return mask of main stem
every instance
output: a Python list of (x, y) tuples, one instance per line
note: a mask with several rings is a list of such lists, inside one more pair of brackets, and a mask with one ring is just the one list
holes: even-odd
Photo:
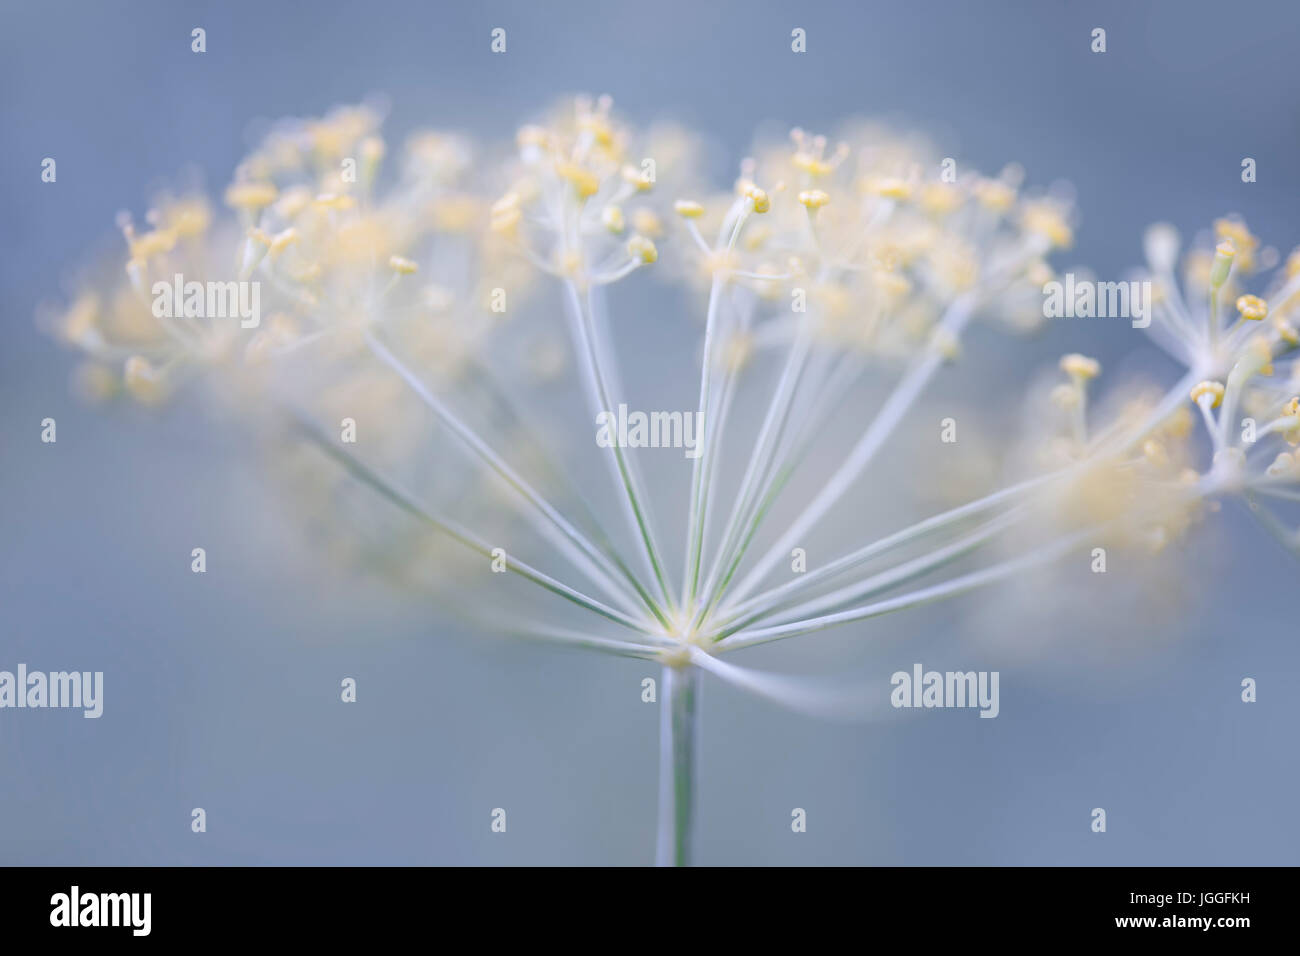
[(699, 681), (699, 670), (691, 664), (678, 667), (664, 666), (661, 684), (659, 814), (655, 865), (662, 866), (690, 866), (694, 792), (697, 690)]

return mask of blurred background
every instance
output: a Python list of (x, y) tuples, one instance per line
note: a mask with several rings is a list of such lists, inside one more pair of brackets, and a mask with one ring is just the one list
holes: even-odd
[[(566, 92), (608, 92), (629, 120), (673, 119), (711, 135), (725, 183), (762, 123), (831, 131), (847, 116), (885, 117), (931, 134), (964, 169), (1023, 163), (1030, 183), (1073, 182), (1083, 216), (1073, 251), (1056, 259), (1114, 279), (1140, 260), (1142, 228), (1163, 218), (1190, 235), (1233, 210), (1284, 253), (1300, 242), (1299, 6), (1288, 2), (897, 3), (472, 3), (59, 2), (5, 6), (0, 49), (0, 276), (4, 293), (0, 374), (0, 669), (105, 671), (105, 716), (86, 721), (75, 711), (0, 711), (0, 864), (641, 864), (653, 859), (658, 708), (639, 699), (648, 664), (478, 638), (453, 625), (431, 602), (329, 563), (282, 506), (236, 421), (214, 421), (185, 400), (156, 412), (83, 408), (68, 386), (74, 359), (35, 328), (39, 303), (65, 298), (72, 269), (114, 235), (118, 209), (142, 210), (155, 185), (193, 166), (212, 191), (221, 190), (261, 122), (385, 94), (390, 142), (425, 124), (501, 140)], [(870, 725), (829, 724), (791, 714), (705, 679), (697, 861), (707, 864), (1294, 864), (1300, 861), (1295, 730), (1300, 712), (1295, 563), (1234, 507), (1212, 519), (1167, 576), (1166, 612), (1128, 612), (1117, 582), (1071, 579), (1055, 613), (1016, 615), (1014, 602), (966, 600), (759, 651), (749, 664), (877, 682), (919, 660), (928, 668), (1001, 670), (1001, 716), (939, 710)], [(982, 331), (931, 401), (1015, 415), (1027, 379), (1065, 350), (1088, 351), (1108, 366), (1172, 371), (1125, 322), (1061, 322), (1028, 343)], [(207, 548), (207, 574), (189, 572), (190, 548)], [(508, 54), (489, 53), (490, 30), (508, 30)], [(1240, 703), (1241, 678), (1258, 680), (1259, 703)], [(58, 419), (58, 444), (39, 442), (42, 418)], [(358, 680), (358, 703), (338, 702), (343, 677)], [(791, 808), (808, 810), (808, 833), (790, 833)], [(1089, 831), (1091, 808), (1107, 809), (1108, 833)], [(790, 54), (792, 28), (807, 30), (807, 54)], [(494, 807), (508, 810), (508, 833), (489, 832)], [(207, 53), (190, 53), (190, 29), (207, 30)], [(45, 156), (58, 160), (57, 184), (39, 181)], [(1090, 53), (1090, 31), (1107, 29), (1107, 53)], [(1240, 182), (1244, 156), (1258, 161), (1258, 183)], [(190, 832), (191, 808), (206, 809), (208, 832)]]

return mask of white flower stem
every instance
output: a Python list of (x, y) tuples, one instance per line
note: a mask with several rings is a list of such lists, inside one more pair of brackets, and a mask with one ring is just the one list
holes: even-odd
[(917, 607), (968, 592), (1029, 569), (1059, 559), (1099, 531), (1095, 527), (1062, 538), (1022, 556), (938, 584), (864, 606), (805, 620), (739, 632), (716, 644), (721, 650), (731, 650), (804, 634), (843, 624)]
[[(494, 549), (476, 534), (452, 520), (432, 512), (410, 494), (371, 468), (357, 456), (345, 450), (325, 436), (323, 430), (305, 414), (286, 404), (285, 409), (294, 418), (305, 435), (323, 451), (344, 466), (352, 475), (404, 511), (431, 524), (434, 528), (483, 557), (495, 560)], [(648, 621), (636, 619), (618, 609), (607, 605), (507, 554), (504, 559), (507, 570), (581, 607), (640, 634), (653, 635)]]
[(873, 542), (773, 589), (739, 602), (723, 605), (718, 616), (724, 623), (738, 616), (756, 610), (765, 613), (800, 593), (813, 589), (824, 581), (850, 570), (874, 558), (928, 535), (949, 529), (981, 515), (989, 509), (1028, 494), (1059, 476), (1052, 473), (1016, 484), (951, 510), (933, 516)]
[[(585, 305), (574, 281), (565, 281), (566, 301), (570, 315), (575, 347), (583, 357), (587, 373), (588, 397), (595, 415), (614, 410), (596, 342), (594, 324), (590, 308)], [(638, 490), (622, 447), (616, 440), (611, 446), (616, 479), (623, 488), (630, 524), (642, 543), (646, 558), (655, 578), (662, 601), (671, 609), (672, 603), (663, 566), (641, 495)], [(655, 607), (656, 616), (663, 620), (663, 610)]]
[(531, 517), (541, 518), (536, 524), (537, 530), (559, 547), (566, 557), (630, 610), (630, 603), (622, 603), (631, 597), (601, 566), (606, 557), (574, 526), (551, 505), (521, 476), (504, 461), (477, 433), (457, 416), (389, 349), (372, 333), (366, 332), (366, 342), (373, 354), (391, 368), (442, 422), (535, 510)]
[(714, 460), (714, 448), (719, 427), (712, 420), (710, 407), (719, 302), (721, 295), (721, 279), (714, 278), (710, 292), (707, 314), (697, 424), (700, 434), (696, 437), (702, 452), (693, 462), (691, 492), (688, 519), (688, 539), (685, 578), (682, 591), (684, 606), (689, 609), (693, 604), (698, 587), (703, 543), (707, 518), (708, 497), (704, 485), (707, 470)]
[(736, 554), (743, 522), (754, 503), (755, 494), (777, 448), (788, 421), (796, 388), (807, 364), (811, 344), (807, 333), (798, 336), (791, 349), (771, 401), (729, 518), (703, 592), (706, 601), (697, 609), (693, 626), (697, 627), (717, 603), (721, 595), (720, 580), (728, 580), (743, 552)]
[(957, 560), (987, 543), (1012, 524), (1020, 516), (1013, 510), (988, 523), (975, 533), (882, 572), (793, 607), (782, 608), (780, 602), (753, 611), (734, 623), (729, 623), (718, 635), (723, 638), (750, 626), (759, 620), (772, 618), (803, 619), (849, 603), (874, 596)]
[[(933, 376), (943, 360), (937, 349), (927, 349), (907, 370), (847, 458), (833, 476), (775, 544), (764, 554), (733, 592), (737, 601), (747, 595), (771, 570), (776, 563), (804, 538), (853, 484), (894, 430)], [(950, 307), (939, 327), (956, 340), (969, 320), (974, 301), (967, 296), (958, 299)]]
[(691, 664), (678, 667), (664, 666), (660, 690), (660, 728), (659, 807), (656, 859), (657, 866), (687, 866), (691, 864), (697, 721), (698, 669)]

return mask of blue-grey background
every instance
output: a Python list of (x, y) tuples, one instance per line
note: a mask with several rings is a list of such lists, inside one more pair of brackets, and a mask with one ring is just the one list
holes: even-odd
[[(709, 131), (734, 159), (765, 119), (825, 130), (850, 113), (900, 118), (934, 134), (965, 164), (989, 170), (1018, 159), (1034, 181), (1072, 180), (1084, 215), (1072, 260), (1113, 276), (1138, 259), (1143, 225), (1168, 218), (1189, 233), (1233, 209), (1284, 252), (1300, 241), (1298, 86), (1299, 5), (1289, 2), (655, 2), (66, 2), (4, 3), (0, 33), (0, 322), (0, 668), (105, 670), (106, 714), (96, 722), (65, 711), (0, 711), (0, 863), (643, 863), (652, 855), (658, 710), (638, 698), (645, 665), (459, 635), (430, 607), (320, 561), (265, 484), (237, 426), (211, 423), (186, 403), (156, 415), (83, 409), (67, 388), (72, 359), (34, 328), (37, 303), (59, 297), (71, 268), (112, 230), (118, 208), (141, 210), (152, 185), (195, 163), (219, 189), (243, 152), (251, 120), (314, 113), (377, 91), (392, 97), (391, 134), (428, 123), (499, 138), (562, 92), (607, 90), (634, 120), (668, 116)], [(1054, 666), (964, 650), (965, 602), (820, 640), (812, 663), (795, 648), (773, 648), (759, 664), (879, 677), (917, 661), (948, 670), (972, 661), (1003, 671), (1002, 715), (993, 722), (955, 711), (868, 727), (820, 723), (707, 683), (701, 759), (699, 857), (701, 863), (1200, 864), (1300, 863), (1295, 732), (1300, 711), (1295, 564), (1231, 509), (1215, 519), (1203, 562), (1181, 565), (1200, 603), (1187, 618), (1134, 618), (1128, 631), (1099, 635), (1084, 613), (1055, 621)], [(1056, 327), (1039, 345), (973, 344), (1012, 370), (1076, 347), (1110, 361), (1142, 345), (1121, 323)], [(209, 550), (208, 574), (190, 574), (187, 554), (199, 542)], [(488, 53), (489, 30), (508, 28), (509, 54)], [(339, 704), (339, 679), (358, 678), (359, 703)], [(1239, 703), (1241, 677), (1258, 678), (1260, 702)], [(39, 443), (39, 421), (58, 418), (58, 444)], [(489, 833), (491, 808), (508, 809), (508, 834)], [(1088, 812), (1105, 806), (1110, 832), (1090, 833)], [(788, 52), (792, 27), (808, 30), (808, 54)], [(1108, 53), (1088, 52), (1092, 27), (1108, 29)], [(790, 833), (790, 808), (808, 809), (808, 833)], [(1241, 157), (1257, 158), (1259, 182), (1240, 183)], [(40, 183), (42, 157), (58, 159), (58, 183)], [(207, 810), (208, 833), (190, 833), (190, 808)], [(192, 27), (207, 29), (207, 54), (189, 52)]]

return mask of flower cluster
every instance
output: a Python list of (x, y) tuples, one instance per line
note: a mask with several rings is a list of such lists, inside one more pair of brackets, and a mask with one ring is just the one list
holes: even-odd
[[(696, 141), (673, 127), (634, 131), (616, 118), (609, 98), (577, 98), (542, 125), (525, 125), (501, 158), (450, 132), (417, 132), (392, 163), (376, 109), (364, 105), (272, 127), (223, 192), (224, 215), (198, 193), (159, 197), (139, 227), (124, 214), (125, 255), (53, 320), (54, 333), (87, 355), (89, 390), (156, 402), (187, 380), (212, 373), (220, 395), (244, 409), (274, 408), (338, 468), (331, 482), (319, 458), (292, 460), (296, 501), (320, 504), (363, 485), (386, 510), (360, 515), (369, 560), (409, 568), (427, 549), (430, 530), (520, 579), (586, 625), (541, 612), (515, 615), (463, 566), (455, 596), (499, 630), (661, 662), (673, 699), (665, 704), (665, 749), (677, 750), (699, 671), (805, 710), (829, 711), (832, 696), (719, 660), (726, 652), (901, 611), (982, 588), (1099, 542), (1167, 549), (1222, 498), (1239, 495), (1283, 542), (1300, 551), (1300, 536), (1276, 507), (1300, 500), (1300, 252), (1269, 282), (1254, 281), (1280, 258), (1231, 217), (1182, 258), (1173, 227), (1153, 226), (1145, 240), (1155, 313), (1148, 333), (1187, 370), (1172, 388), (1130, 396), (1102, 416), (1088, 404), (1101, 365), (1085, 355), (1066, 355), (1043, 417), (1015, 483), (782, 578), (776, 570), (819, 527), (853, 518), (843, 506), (944, 363), (960, 359), (962, 333), (979, 316), (1022, 330), (1041, 321), (1052, 252), (1070, 246), (1077, 216), (1065, 192), (1033, 192), (1016, 165), (990, 176), (963, 169), (922, 142), (878, 126), (854, 125), (834, 139), (795, 129), (784, 144), (760, 143), (724, 192), (706, 187)], [(597, 515), (531, 416), (540, 404), (519, 395), (530, 383), (561, 382), (569, 366), (596, 421), (624, 400), (606, 288), (654, 265), (706, 303), (697, 390), (688, 399), (700, 428), (680, 534), (681, 562), (671, 560), (638, 457), (617, 442), (603, 449), (619, 520)], [(869, 379), (896, 383), (857, 437), (821, 453), (836, 456), (796, 515), (764, 539), (791, 476), (805, 474), (832, 409)], [(753, 429), (736, 427), (748, 408), (736, 399), (761, 350), (776, 358), (777, 380), (764, 384)], [(233, 294), (252, 282), (257, 293), (243, 322), (204, 308), (204, 285)], [(554, 291), (562, 303), (562, 336), (548, 343), (517, 317), (531, 301), (545, 313)], [(199, 291), (181, 303), (163, 299), (194, 282)], [(363, 445), (348, 437), (348, 422), (367, 430)], [(989, 559), (1011, 537), (1018, 550)], [(719, 466), (734, 453), (738, 475)]]

